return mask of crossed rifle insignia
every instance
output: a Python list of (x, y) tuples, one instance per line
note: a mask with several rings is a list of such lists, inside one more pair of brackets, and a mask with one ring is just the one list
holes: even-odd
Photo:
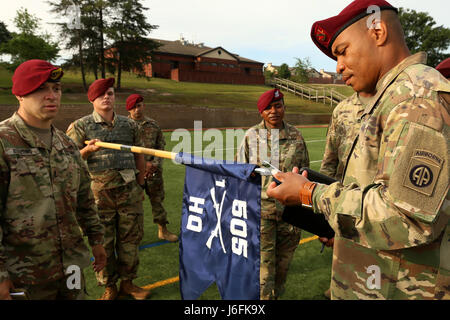
[[(226, 250), (223, 241), (221, 225), (221, 218), (223, 207), (224, 200), (226, 195), (226, 190), (224, 191), (220, 205), (218, 203), (216, 199), (216, 194), (214, 186), (210, 191), (214, 207), (216, 212), (217, 222), (216, 226), (211, 232), (210, 236), (206, 242), (206, 246), (210, 249), (211, 249), (212, 241), (214, 238), (219, 237), (220, 243), (223, 251), (226, 255)], [(225, 179), (221, 180), (223, 181), (216, 181), (216, 186), (220, 187), (225, 188)]]

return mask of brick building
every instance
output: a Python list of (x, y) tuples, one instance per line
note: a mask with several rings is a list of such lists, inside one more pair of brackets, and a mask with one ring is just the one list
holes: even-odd
[(325, 71), (322, 68), (319, 73), (316, 69), (311, 69), (310, 72), (310, 76), (308, 82), (308, 83), (323, 84), (345, 84), (343, 80), (342, 79), (342, 75), (335, 72), (331, 72)]
[(183, 39), (174, 41), (152, 39), (162, 45), (155, 52), (152, 63), (148, 65), (145, 71), (147, 76), (165, 78), (180, 81), (239, 84), (264, 84), (263, 67), (264, 63), (248, 59), (232, 53), (221, 47), (212, 48), (199, 44), (189, 43)]

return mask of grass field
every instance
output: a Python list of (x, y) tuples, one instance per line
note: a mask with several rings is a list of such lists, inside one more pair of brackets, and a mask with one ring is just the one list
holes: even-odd
[[(149, 80), (142, 78), (130, 73), (124, 73), (122, 77), (122, 89), (116, 92), (116, 103), (124, 104), (129, 94), (138, 91), (143, 95), (147, 104), (178, 104), (190, 106), (206, 106), (210, 108), (231, 108), (251, 110), (255, 110), (255, 102), (263, 92), (269, 89), (269, 87), (260, 85), (247, 85), (213, 84), (186, 82), (178, 82), (166, 79), (156, 78)], [(62, 81), (63, 93), (62, 104), (84, 104), (88, 103), (83, 87), (80, 72), (66, 70)], [(318, 114), (331, 113), (333, 108), (328, 105), (296, 97), (290, 93), (285, 93), (285, 100), (287, 108), (286, 113), (313, 113)], [(17, 104), (17, 100), (11, 93), (12, 80), (11, 82), (12, 73), (0, 67), (0, 104)], [(351, 95), (353, 90), (340, 86), (335, 86), (338, 91), (346, 95)], [(87, 78), (88, 85), (96, 79), (90, 74)]]
[[(161, 241), (157, 238), (157, 227), (152, 220), (151, 208), (147, 198), (144, 203), (145, 217), (145, 233), (141, 244), (140, 259), (140, 265), (138, 275), (135, 283), (141, 286), (148, 286), (152, 290), (151, 300), (181, 300), (178, 278), (179, 268), (178, 243), (169, 243)], [(290, 268), (286, 285), (286, 290), (281, 299), (286, 300), (324, 300), (323, 292), (329, 287), (330, 280), (332, 252), (328, 247), (320, 255), (321, 243), (317, 240), (308, 241), (313, 236), (303, 231), (301, 239), (307, 241), (299, 245)], [(164, 160), (164, 180), (166, 196), (164, 204), (168, 214), (169, 224), (167, 228), (178, 235), (180, 231), (181, 211), (185, 169), (183, 165), (177, 165), (168, 160)], [(319, 169), (325, 145), (326, 128), (302, 128), (301, 131), (307, 143), (311, 162), (311, 168), (315, 170)], [(85, 272), (87, 284), (88, 299), (98, 299), (103, 292), (103, 288), (97, 286), (94, 274), (91, 268), (87, 268)], [(220, 296), (214, 284), (199, 299), (204, 300), (219, 300)], [(167, 144), (166, 149), (171, 151), (174, 146), (179, 143), (178, 139), (172, 141), (170, 132), (164, 132)], [(211, 142), (204, 142), (201, 150)]]

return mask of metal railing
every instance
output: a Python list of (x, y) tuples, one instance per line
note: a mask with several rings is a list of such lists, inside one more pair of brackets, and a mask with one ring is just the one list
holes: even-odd
[(289, 92), (303, 99), (306, 99), (317, 102), (321, 102), (325, 104), (330, 103), (330, 106), (337, 104), (348, 97), (338, 92), (331, 87), (323, 87), (313, 88), (290, 80), (278, 78), (274, 78), (271, 82), (271, 85), (275, 87)]

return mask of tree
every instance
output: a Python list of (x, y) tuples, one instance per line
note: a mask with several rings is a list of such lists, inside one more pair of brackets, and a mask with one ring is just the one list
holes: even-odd
[(7, 29), (6, 25), (2, 22), (0, 20), (0, 46), (4, 43), (8, 42), (12, 38), (11, 34)]
[(425, 12), (417, 12), (411, 9), (399, 8), (399, 18), (403, 28), (407, 45), (410, 50), (413, 54), (424, 50), (428, 56), (428, 64), (433, 67), (450, 56), (450, 54), (446, 53), (450, 45), (450, 29), (440, 26), (436, 26), (434, 19)]
[(78, 0), (77, 3), (79, 4), (81, 13), (81, 21), (84, 28), (81, 36), (85, 37), (88, 48), (87, 53), (87, 59), (89, 67), (94, 71), (95, 78), (98, 79), (98, 67), (100, 67), (101, 77), (106, 78), (106, 67), (105, 48), (108, 44), (105, 36), (108, 31), (109, 25), (108, 19), (111, 13), (112, 3), (111, 1), (99, 0)]
[(304, 59), (296, 58), (297, 61), (294, 67), (295, 73), (296, 74), (291, 77), (294, 81), (302, 83), (307, 83), (309, 79), (309, 71), (312, 67), (310, 60), (307, 58)]
[(289, 69), (289, 66), (285, 63), (284, 63), (279, 67), (278, 72), (278, 76), (281, 78), (285, 79), (289, 79), (291, 75), (291, 73)]
[(14, 19), (14, 23), (16, 27), (20, 30), (20, 34), (29, 35), (34, 35), (35, 30), (37, 30), (39, 26), (40, 22), (40, 19), (36, 17), (36, 16), (29, 13), (27, 9), (26, 9), (20, 8), (22, 9), (17, 10), (16, 15)]
[(78, 52), (65, 62), (67, 66), (80, 66), (84, 84), (85, 82), (84, 70), (93, 72), (96, 79), (100, 76), (104, 78), (107, 70), (113, 73), (118, 72), (117, 88), (121, 87), (121, 74), (123, 70), (142, 72), (145, 64), (149, 62), (150, 57), (157, 43), (147, 38), (148, 32), (158, 27), (147, 23), (144, 11), (149, 9), (142, 6), (139, 0), (113, 0), (109, 1), (99, 0), (52, 0), (48, 2), (52, 8), (52, 12), (59, 16), (67, 14), (71, 7), (76, 6), (79, 14), (79, 26), (71, 29), (70, 22), (58, 23), (61, 38), (65, 40), (66, 48)]
[(74, 7), (79, 17), (79, 25), (75, 29), (70, 22), (58, 23), (60, 27), (60, 35), (66, 42), (67, 49), (75, 49), (78, 51), (77, 58), (83, 60), (75, 61), (68, 61), (69, 64), (85, 66), (94, 73), (96, 79), (99, 77), (98, 72), (100, 71), (102, 79), (106, 77), (106, 70), (105, 47), (108, 45), (105, 36), (109, 26), (108, 18), (111, 11), (111, 1), (97, 0), (52, 0), (48, 2), (51, 7), (51, 11), (59, 16), (63, 15), (67, 15), (69, 11), (74, 11)]
[(13, 33), (10, 40), (0, 45), (0, 54), (7, 54), (11, 56), (11, 63), (4, 63), (7, 69), (13, 71), (22, 63), (31, 59), (39, 59), (46, 60), (51, 62), (55, 60), (58, 56), (59, 49), (57, 43), (52, 42), (50, 35), (46, 34), (39, 35), (35, 34), (40, 25), (39, 20), (37, 17), (31, 14), (26, 9), (20, 8), (17, 12), (14, 22), (20, 33)]
[[(50, 1), (48, 2), (51, 7), (51, 13), (52, 12), (59, 16), (64, 16), (68, 17), (67, 22), (57, 23), (59, 30), (59, 34), (61, 39), (65, 40), (65, 48), (69, 50), (75, 50), (78, 52), (73, 55), (71, 59), (67, 59), (64, 65), (68, 67), (76, 66), (80, 67), (83, 86), (86, 92), (88, 89), (86, 79), (86, 72), (85, 68), (89, 63), (90, 60), (95, 60), (95, 63), (91, 63), (91, 65), (95, 65), (95, 71), (97, 67), (97, 55), (93, 58), (85, 48), (85, 44), (91, 40), (93, 34), (97, 37), (94, 31), (86, 27), (86, 25), (90, 25), (89, 21), (89, 17), (85, 12), (85, 10), (80, 10), (83, 6), (87, 5), (87, 1), (83, 0), (60, 0), (58, 1)], [(97, 79), (97, 73), (95, 73), (96, 77)]]
[(149, 9), (141, 4), (139, 0), (112, 0), (112, 22), (109, 27), (107, 35), (113, 41), (110, 52), (110, 61), (112, 69), (117, 69), (117, 89), (121, 89), (121, 78), (122, 70), (136, 72), (141, 75), (144, 73), (145, 68), (151, 61), (151, 57), (155, 49), (159, 47), (158, 43), (146, 37), (150, 32), (158, 27), (147, 22), (144, 12)]
[(267, 81), (273, 79), (275, 75), (273, 74), (275, 73), (269, 70), (265, 69), (264, 72), (264, 76), (266, 80)]

